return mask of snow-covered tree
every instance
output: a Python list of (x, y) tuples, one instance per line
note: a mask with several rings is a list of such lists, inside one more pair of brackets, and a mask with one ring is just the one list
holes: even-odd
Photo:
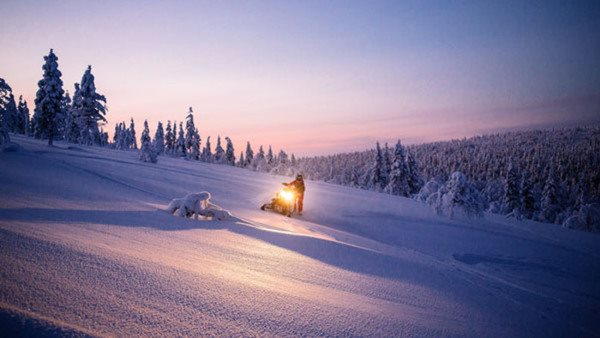
[(549, 173), (543, 189), (540, 210), (541, 208), (540, 216), (541, 220), (550, 223), (554, 223), (560, 211), (559, 198), (559, 188), (556, 173), (555, 166), (550, 166)]
[(140, 152), (140, 160), (144, 162), (148, 162), (155, 163), (157, 162), (157, 155), (152, 143), (150, 136), (150, 132), (147, 121), (145, 119), (144, 124), (144, 128), (141, 137), (141, 142), (142, 146)]
[(430, 195), (426, 202), (431, 205), (437, 213), (446, 215), (451, 217), (457, 215), (465, 215), (469, 217), (476, 216), (480, 217), (483, 216), (483, 201), (478, 191), (465, 175), (460, 172), (454, 172), (444, 186), (439, 189), (437, 193)]
[(244, 152), (242, 151), (240, 151), (240, 154), (239, 159), (237, 165), (239, 167), (244, 168), (246, 164), (246, 161), (244, 157)]
[(423, 184), (423, 180), (422, 180), (419, 167), (411, 151), (407, 151), (406, 154), (407, 179), (408, 186), (410, 190), (410, 195), (415, 194), (419, 192)]
[(226, 143), (226, 147), (225, 154), (224, 163), (233, 166), (235, 166), (235, 156), (233, 144), (230, 138), (229, 137), (225, 137)]
[[(165, 138), (165, 153), (172, 155), (174, 151), (175, 147), (175, 143), (176, 137), (175, 139), (175, 134), (172, 129), (171, 122), (169, 119), (167, 122)], [(175, 125), (176, 127), (176, 122)]]
[(134, 121), (132, 117), (130, 123), (130, 124), (128, 132), (128, 142), (129, 148), (135, 149), (137, 150), (138, 149), (137, 142), (135, 127)]
[(514, 216), (519, 216), (515, 214), (518, 213), (521, 205), (521, 199), (520, 188), (521, 178), (517, 167), (515, 163), (511, 161), (509, 165), (505, 181), (505, 193), (503, 201), (504, 210), (504, 214), (511, 214)]
[(244, 161), (242, 166), (244, 167), (248, 166), (252, 164), (254, 159), (254, 153), (251, 146), (249, 142), (247, 142), (247, 144), (245, 154), (245, 161)]
[[(18, 124), (19, 118), (17, 106), (15, 102), (14, 96), (10, 87), (5, 81), (0, 86), (4, 89), (0, 89), (0, 106), (7, 130), (14, 133), (18, 133)], [(0, 79), (1, 82), (5, 80)]]
[(21, 95), (19, 98), (19, 102), (17, 108), (17, 113), (18, 117), (17, 122), (17, 132), (21, 134), (27, 134), (29, 127), (29, 120), (30, 118), (29, 113), (29, 109), (26, 102)]
[(384, 181), (383, 186), (386, 187), (388, 185), (390, 177), (390, 173), (392, 169), (392, 160), (391, 151), (389, 147), (387, 142), (386, 142), (382, 151), (383, 158), (382, 175), (384, 179)]
[(385, 192), (395, 195), (403, 196), (407, 197), (410, 196), (411, 190), (409, 186), (408, 179), (409, 178), (408, 171), (404, 149), (399, 139), (396, 145), (394, 153), (394, 159), (391, 168), (389, 176), (389, 183), (385, 188)]
[(269, 145), (269, 148), (266, 157), (265, 156), (268, 165), (272, 165), (274, 160), (274, 157), (271, 145)]
[(439, 191), (440, 189), (444, 184), (444, 183), (437, 179), (433, 178), (423, 185), (419, 192), (414, 198), (416, 200), (423, 203), (426, 203), (430, 196), (431, 196)]
[(208, 136), (204, 147), (202, 153), (202, 161), (207, 162), (213, 162), (213, 156), (211, 148), (210, 136)]
[(127, 149), (126, 140), (126, 134), (125, 127), (123, 122), (122, 122), (115, 125), (115, 129), (113, 137), (113, 147), (120, 150)]
[(385, 180), (383, 170), (383, 157), (381, 147), (378, 141), (376, 144), (376, 150), (374, 162), (368, 174), (367, 179), (367, 188), (377, 191), (382, 191), (384, 188)]
[(95, 81), (94, 75), (91, 72), (91, 66), (88, 66), (82, 77), (80, 91), (81, 101), (78, 113), (78, 119), (80, 131), (79, 143), (89, 145), (100, 144), (100, 131), (99, 127), (106, 122), (105, 116), (107, 111), (106, 104), (106, 97), (96, 92)]
[(79, 83), (74, 84), (75, 89), (72, 101), (68, 110), (65, 117), (65, 128), (63, 137), (66, 141), (74, 143), (78, 142), (80, 135), (80, 122), (79, 115), (81, 111), (82, 107), (82, 102), (81, 91)]
[(532, 218), (534, 213), (536, 209), (533, 183), (531, 180), (530, 175), (528, 171), (524, 171), (522, 176), (520, 189), (521, 191), (520, 193), (522, 205), (520, 214), (527, 218)]
[(289, 158), (287, 154), (284, 150), (280, 150), (277, 157), (278, 162), (280, 165), (287, 166), (289, 163)]
[(222, 146), (221, 144), (221, 140), (220, 135), (218, 135), (216, 148), (215, 149), (214, 162), (217, 163), (223, 163), (225, 160), (225, 151)]
[(162, 123), (159, 120), (155, 134), (154, 143), (154, 147), (158, 156), (164, 153), (165, 148), (164, 135), (164, 131)]
[(14, 96), (11, 87), (6, 83), (4, 79), (0, 78), (0, 145), (10, 143), (10, 137), (9, 133), (12, 128), (14, 116), (12, 109), (12, 105), (14, 102)]
[(183, 124), (184, 123), (180, 122), (179, 129), (178, 137), (176, 143), (176, 147), (175, 156), (180, 157), (186, 157), (185, 139), (184, 134)]
[(585, 204), (581, 205), (579, 209), (572, 215), (564, 221), (563, 225), (564, 227), (574, 229), (592, 232), (600, 232), (600, 203), (592, 203), (590, 204)]
[(265, 153), (262, 144), (254, 157), (251, 165), (251, 169), (262, 172), (267, 171), (267, 162), (265, 157)]
[(192, 107), (189, 107), (189, 112), (186, 118), (185, 144), (187, 155), (189, 159), (198, 160), (200, 153), (200, 137), (195, 126), (193, 118), (193, 112)]
[(57, 128), (57, 139), (67, 140), (67, 133), (69, 122), (69, 118), (72, 102), (69, 92), (67, 90), (61, 102), (61, 112), (58, 120), (60, 123)]
[(62, 74), (58, 68), (57, 58), (52, 49), (51, 49), (48, 55), (44, 57), (45, 63), (42, 68), (43, 70), (43, 77), (38, 83), (38, 90), (36, 94), (35, 104), (36, 128), (36, 136), (48, 139), (48, 145), (52, 145), (54, 140), (57, 135), (57, 128), (60, 123), (57, 119), (61, 114), (61, 106), (62, 98), (64, 94), (63, 85), (61, 78)]

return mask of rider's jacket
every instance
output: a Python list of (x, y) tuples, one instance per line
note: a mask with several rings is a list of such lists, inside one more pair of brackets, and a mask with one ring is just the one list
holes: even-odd
[(304, 182), (305, 181), (296, 179), (288, 184), (288, 186), (290, 186), (294, 188), (296, 192), (303, 194), (305, 191), (305, 187)]

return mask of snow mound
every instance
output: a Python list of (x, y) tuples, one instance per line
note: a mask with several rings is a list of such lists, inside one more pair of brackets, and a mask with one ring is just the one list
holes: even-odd
[(169, 204), (166, 211), (179, 217), (193, 217), (197, 220), (199, 216), (208, 217), (212, 219), (223, 220), (231, 219), (232, 217), (230, 212), (210, 202), (211, 195), (208, 191), (203, 191), (198, 193), (190, 193), (183, 198), (174, 198)]
[(565, 228), (575, 229), (593, 232), (600, 232), (600, 204), (596, 203), (581, 206), (580, 210), (570, 217), (566, 219), (562, 226), (567, 227)]

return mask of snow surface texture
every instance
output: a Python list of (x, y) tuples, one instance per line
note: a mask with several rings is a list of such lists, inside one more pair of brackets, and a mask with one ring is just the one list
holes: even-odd
[[(33, 139), (13, 135), (12, 140), (22, 145), (19, 152), (0, 153), (0, 333), (14, 333), (15, 325), (31, 336), (49, 333), (125, 336), (271, 335), (338, 336), (544, 336), (593, 336), (600, 332), (600, 249), (600, 236), (565, 229), (557, 225), (511, 219), (491, 214), (470, 221), (437, 216), (428, 206), (409, 199), (307, 180), (304, 215), (298, 219), (257, 210), (279, 187), (283, 178), (236, 168), (163, 157), (158, 164), (139, 162), (137, 151), (120, 151), (84, 146), (72, 148), (58, 141), (53, 148)], [(227, 221), (197, 221), (164, 213), (169, 201), (192, 191), (211, 191), (213, 201), (237, 216)]]

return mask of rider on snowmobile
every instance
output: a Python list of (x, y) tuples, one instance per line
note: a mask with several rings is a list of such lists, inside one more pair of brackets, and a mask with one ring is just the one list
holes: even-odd
[(303, 200), (305, 189), (305, 185), (303, 180), (303, 176), (301, 174), (297, 174), (296, 179), (293, 181), (286, 184), (286, 186), (293, 188), (295, 192), (295, 200), (294, 202), (296, 206), (297, 213), (300, 215), (302, 214), (303, 206)]

